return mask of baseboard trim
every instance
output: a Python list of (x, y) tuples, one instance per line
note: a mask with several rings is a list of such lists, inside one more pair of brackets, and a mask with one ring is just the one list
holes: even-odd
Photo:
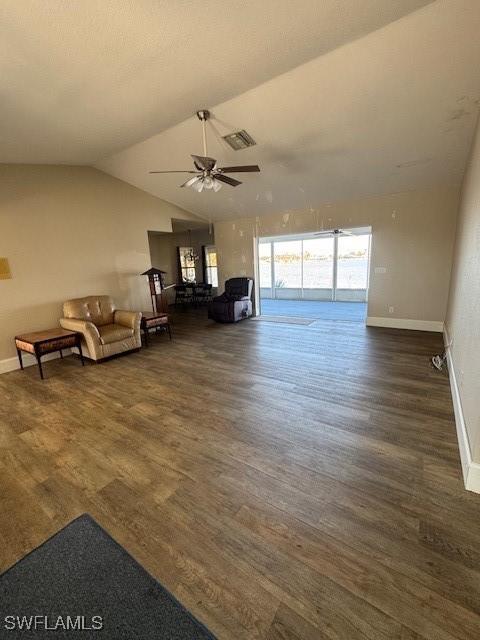
[[(0, 361), (0, 374), (8, 373), (9, 372), (20, 369), (19, 361), (17, 356), (1, 360)], [(32, 366), (37, 364), (36, 357), (26, 352), (22, 352), (22, 358), (24, 367)], [(53, 352), (42, 357), (42, 363), (55, 359), (60, 358), (60, 352)], [(63, 351), (64, 357), (71, 354), (71, 349), (64, 349)]]
[(473, 492), (480, 493), (480, 464), (473, 461), (467, 432), (465, 422), (457, 380), (452, 355), (449, 347), (450, 339), (446, 326), (444, 329), (444, 342), (446, 350), (450, 384), (455, 417), (456, 428), (464, 483), (466, 489)]
[(444, 323), (441, 321), (431, 321), (383, 317), (367, 317), (366, 322), (367, 326), (393, 328), (437, 332), (442, 333), (444, 329)]

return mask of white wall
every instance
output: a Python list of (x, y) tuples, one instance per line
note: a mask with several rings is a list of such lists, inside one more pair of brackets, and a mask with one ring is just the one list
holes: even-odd
[[(220, 290), (225, 279), (236, 276), (254, 277), (254, 238), (304, 233), (341, 227), (372, 227), (372, 245), (368, 316), (381, 323), (396, 323), (399, 327), (406, 320), (413, 326), (442, 330), (446, 312), (459, 193), (459, 187), (442, 185), (436, 188), (324, 205), (316, 209), (243, 218), (233, 221), (220, 221), (215, 223), (215, 235), (219, 264), (219, 282)], [(385, 273), (375, 273), (375, 267), (385, 267)], [(388, 312), (391, 306), (395, 312)]]
[[(469, 447), (469, 454), (473, 461), (480, 464), (480, 134), (478, 128), (462, 190), (447, 315), (446, 326), (448, 337), (452, 342), (450, 354), (466, 432), (466, 440), (463, 444)], [(476, 490), (480, 492), (480, 465), (476, 470)]]
[(91, 294), (111, 294), (119, 306), (138, 310), (150, 308), (147, 279), (139, 274), (151, 266), (147, 230), (171, 231), (171, 218), (189, 219), (194, 217), (178, 207), (141, 191), (96, 169), (85, 167), (42, 165), (0, 165), (0, 256), (9, 258), (13, 279), (0, 280), (0, 370), (2, 361), (16, 355), (13, 339), (16, 334), (58, 326), (63, 300)]

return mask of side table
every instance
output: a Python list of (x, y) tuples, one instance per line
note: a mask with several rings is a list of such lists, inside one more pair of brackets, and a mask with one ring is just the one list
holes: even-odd
[(22, 358), (22, 351), (35, 355), (38, 365), (41, 379), (44, 379), (41, 360), (42, 356), (59, 350), (61, 358), (63, 358), (62, 350), (74, 347), (78, 348), (83, 367), (84, 363), (81, 342), (82, 335), (80, 333), (60, 328), (54, 328), (36, 332), (19, 335), (15, 337), (15, 343), (20, 364), (21, 369), (24, 369)]
[(171, 341), (171, 331), (169, 321), (168, 314), (161, 312), (142, 312), (141, 324), (141, 328), (143, 331), (145, 339), (145, 347), (148, 347), (148, 340), (149, 332), (152, 328), (156, 330), (161, 329), (168, 331), (169, 336)]

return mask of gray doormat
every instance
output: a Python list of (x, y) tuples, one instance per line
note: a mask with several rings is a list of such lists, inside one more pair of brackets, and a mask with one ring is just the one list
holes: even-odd
[(22, 639), (37, 638), (52, 640), (62, 638), (120, 640), (211, 640), (215, 637), (200, 623), (87, 514), (83, 514), (14, 565), (0, 576), (0, 638)]

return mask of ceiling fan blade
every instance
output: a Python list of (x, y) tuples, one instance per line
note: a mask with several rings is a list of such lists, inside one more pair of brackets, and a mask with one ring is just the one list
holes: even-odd
[(177, 171), (149, 171), (149, 174), (158, 174), (177, 173), (188, 173), (193, 174), (197, 173), (196, 171), (188, 170), (183, 170), (185, 171), (179, 170)]
[(195, 155), (192, 154), (191, 157), (193, 158), (195, 165), (206, 171), (210, 171), (214, 168), (216, 164), (216, 160), (212, 158)]
[(352, 236), (353, 234), (352, 232), (348, 230), (338, 229), (332, 229), (334, 230), (330, 230), (322, 231), (314, 233), (315, 236), (334, 236), (332, 237), (338, 236), (336, 237), (345, 236)]
[(231, 186), (235, 187), (243, 183), (237, 180), (221, 174), (215, 174), (214, 179), (223, 182), (230, 185)]
[(187, 180), (187, 181), (180, 185), (180, 187), (188, 187), (194, 185), (197, 181), (201, 179), (201, 176), (196, 175), (196, 176)]
[(248, 172), (259, 172), (260, 170), (259, 166), (257, 165), (244, 165), (246, 166), (242, 166), (222, 167), (217, 170), (223, 173)]

